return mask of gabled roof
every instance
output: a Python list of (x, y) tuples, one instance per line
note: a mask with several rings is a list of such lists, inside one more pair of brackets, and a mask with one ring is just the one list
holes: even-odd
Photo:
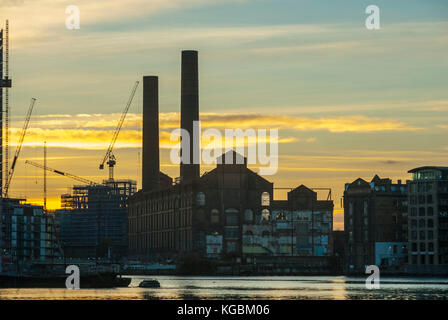
[(370, 188), (370, 184), (368, 182), (361, 178), (359, 178), (357, 179), (351, 183), (350, 182), (349, 187), (356, 187), (365, 186)]
[(315, 193), (314, 191), (302, 184), (302, 185), (299, 186), (291, 191), (291, 193)]
[(217, 164), (220, 165), (220, 164), (225, 165), (238, 164), (242, 164), (247, 165), (247, 158), (238, 153), (234, 150), (232, 149), (218, 157), (217, 160)]

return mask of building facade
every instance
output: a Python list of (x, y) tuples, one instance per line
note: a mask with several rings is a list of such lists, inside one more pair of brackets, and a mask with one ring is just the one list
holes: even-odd
[(344, 221), (346, 240), (346, 272), (364, 273), (367, 265), (377, 265), (383, 270), (397, 270), (403, 267), (407, 262), (407, 189), (406, 185), (399, 181), (395, 184), (389, 179), (381, 179), (376, 175), (370, 183), (362, 179), (358, 179), (346, 185), (344, 195)]
[(253, 260), (254, 257), (262, 255), (275, 256), (311, 256), (320, 257), (332, 255), (332, 243), (331, 234), (333, 227), (333, 201), (329, 200), (317, 200), (317, 193), (302, 185), (297, 188), (289, 192), (287, 201), (274, 201), (270, 204), (269, 209), (260, 215), (260, 219), (250, 222), (246, 221), (243, 227), (243, 252), (246, 260)]
[(37, 206), (24, 203), (24, 200), (6, 198), (2, 198), (2, 210), (0, 213), (0, 226), (1, 230), (0, 247), (0, 271), (6, 272), (16, 270), (22, 270), (28, 266), (30, 262), (48, 262), (63, 256), (57, 241), (55, 220), (53, 215), (44, 213), (42, 206)]
[(435, 272), (447, 270), (448, 264), (448, 167), (421, 167), (408, 171), (414, 175), (412, 180), (408, 181), (409, 199), (409, 266), (411, 272)]

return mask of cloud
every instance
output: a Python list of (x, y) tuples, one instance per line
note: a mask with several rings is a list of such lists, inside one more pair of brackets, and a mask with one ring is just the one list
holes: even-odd
[(399, 161), (391, 160), (387, 160), (385, 161), (381, 161), (381, 163), (388, 165), (393, 165), (401, 163)]
[(65, 12), (66, 7), (70, 5), (74, 5), (78, 6), (80, 10), (81, 28), (86, 28), (95, 24), (134, 19), (146, 16), (150, 16), (168, 10), (174, 10), (199, 6), (207, 5), (218, 2), (229, 2), (222, 0), (108, 0), (78, 0), (74, 1), (60, 0), (1, 0), (0, 5), (1, 10), (0, 17), (0, 22), (9, 19), (14, 32), (14, 45), (26, 46), (26, 45), (42, 43), (43, 39), (53, 42), (58, 42), (61, 38), (61, 32), (72, 32), (65, 29), (65, 21), (68, 16)]
[[(300, 132), (311, 131), (327, 131), (333, 133), (372, 133), (390, 131), (413, 131), (419, 129), (394, 120), (386, 120), (378, 118), (370, 118), (362, 116), (320, 118), (316, 119), (307, 117), (281, 116), (269, 114), (232, 114), (202, 113), (201, 118), (201, 127), (203, 131), (211, 128), (219, 130), (224, 138), (226, 129), (239, 129), (243, 130), (254, 129), (257, 134), (257, 129), (280, 129), (279, 143), (283, 144), (298, 142), (312, 143), (316, 141), (315, 137), (303, 138), (299, 137), (282, 135), (282, 131), (296, 131)], [(64, 114), (58, 115), (38, 115), (31, 120), (24, 143), (25, 146), (42, 146), (44, 139), (49, 147), (60, 147), (64, 148), (101, 150), (108, 147), (119, 118), (120, 114), (84, 114), (68, 115)], [(115, 146), (115, 148), (141, 148), (142, 120), (140, 114), (128, 114)], [(171, 131), (179, 127), (179, 113), (162, 113), (159, 115), (160, 121), (160, 142), (161, 148), (171, 148), (178, 142), (170, 140)], [(22, 121), (14, 119), (11, 130), (11, 146), (17, 145), (21, 131)], [(248, 141), (249, 145), (260, 141), (259, 137), (256, 141)], [(269, 138), (263, 141), (269, 143)], [(208, 141), (201, 142), (206, 145)], [(270, 136), (269, 130), (266, 135)]]
[[(203, 127), (224, 128), (230, 128), (234, 127), (243, 129), (248, 128), (266, 128), (305, 131), (328, 131), (333, 133), (354, 132), (365, 133), (390, 131), (411, 131), (420, 130), (420, 128), (409, 126), (404, 123), (399, 121), (377, 118), (371, 118), (364, 116), (344, 116), (316, 118), (302, 117), (287, 115), (283, 116), (268, 114), (223, 114), (209, 113), (207, 114), (201, 114), (201, 119), (204, 123)], [(168, 126), (172, 124), (167, 121), (161, 125)]]

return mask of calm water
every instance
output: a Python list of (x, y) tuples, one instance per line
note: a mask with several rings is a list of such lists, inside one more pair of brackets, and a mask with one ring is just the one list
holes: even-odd
[[(431, 279), (419, 278), (381, 278), (381, 288), (377, 290), (367, 290), (365, 286), (365, 278), (331, 277), (226, 277), (191, 277), (157, 276), (153, 277), (143, 276), (132, 276), (132, 282), (128, 288), (104, 289), (69, 290), (61, 289), (0, 289), (0, 299), (87, 299), (91, 300), (98, 299), (199, 299), (334, 299), (338, 300), (355, 299), (417, 299), (421, 300), (432, 299), (448, 299), (448, 278)], [(150, 289), (138, 288), (138, 285), (143, 279), (155, 278), (161, 283), (161, 289)]]

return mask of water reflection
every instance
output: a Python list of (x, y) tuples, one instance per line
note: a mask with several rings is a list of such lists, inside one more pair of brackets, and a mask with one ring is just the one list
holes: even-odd
[[(448, 299), (448, 279), (390, 278), (382, 279), (380, 290), (366, 290), (364, 278), (330, 277), (185, 277), (163, 276), (152, 277), (140, 276), (134, 276), (129, 288), (121, 288), (101, 290), (91, 289), (78, 290), (74, 291), (62, 289), (0, 289), (0, 299), (43, 299), (47, 300), (56, 299), (68, 299), (85, 300), (108, 299), (180, 300), (235, 299), (240, 300), (249, 299), (290, 300), (321, 299), (350, 300), (373, 299), (416, 299), (421, 300)], [(138, 284), (145, 279), (155, 278), (161, 283), (161, 288), (139, 288)]]

